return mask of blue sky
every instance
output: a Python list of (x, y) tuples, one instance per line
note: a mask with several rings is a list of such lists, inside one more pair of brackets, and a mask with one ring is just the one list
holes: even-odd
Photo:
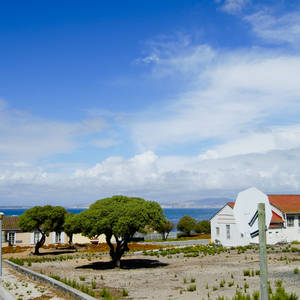
[(299, 193), (300, 181), (300, 118), (300, 1), (209, 0), (195, 1), (164, 0), (159, 1), (28, 1), (1, 2), (0, 10), (0, 205), (45, 204), (77, 205), (90, 203), (97, 199), (115, 194), (135, 195), (164, 203), (180, 203), (203, 199), (203, 205), (210, 205), (208, 198), (223, 197), (235, 198), (237, 191), (254, 185), (267, 193)]

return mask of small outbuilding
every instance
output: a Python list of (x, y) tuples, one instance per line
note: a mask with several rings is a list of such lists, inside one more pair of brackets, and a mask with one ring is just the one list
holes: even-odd
[[(267, 244), (273, 244), (285, 242), (300, 241), (300, 195), (267, 195), (272, 211), (272, 215), (271, 222), (267, 231)], [(238, 229), (237, 223), (235, 219), (233, 211), (235, 203), (233, 202), (227, 202), (211, 219), (211, 238), (212, 242), (218, 242), (225, 246), (244, 246), (253, 243), (258, 243), (258, 237), (252, 239), (250, 236), (244, 236)]]

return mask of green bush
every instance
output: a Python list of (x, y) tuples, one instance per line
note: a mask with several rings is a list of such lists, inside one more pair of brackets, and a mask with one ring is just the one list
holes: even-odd
[(187, 291), (192, 292), (196, 290), (196, 285), (190, 285), (187, 289)]
[(177, 225), (177, 228), (178, 230), (187, 234), (190, 235), (191, 231), (193, 231), (195, 227), (196, 223), (196, 220), (193, 218), (189, 216), (185, 215), (179, 221)]
[(208, 220), (201, 220), (203, 221), (199, 221), (196, 225), (194, 229), (196, 231), (194, 232), (201, 233), (205, 233), (207, 234), (211, 232), (210, 223)]
[(124, 297), (128, 296), (128, 291), (127, 290), (123, 288), (122, 292), (122, 296), (124, 296)]

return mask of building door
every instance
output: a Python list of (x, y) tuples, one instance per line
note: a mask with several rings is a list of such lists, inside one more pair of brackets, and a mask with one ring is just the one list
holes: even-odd
[(9, 232), (8, 235), (8, 244), (11, 246), (15, 245), (15, 232)]

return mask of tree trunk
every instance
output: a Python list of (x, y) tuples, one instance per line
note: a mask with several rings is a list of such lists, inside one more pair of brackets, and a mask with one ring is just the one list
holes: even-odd
[(69, 236), (69, 243), (72, 248), (73, 246), (73, 236), (72, 232)]
[(37, 255), (41, 254), (39, 252), (39, 248), (43, 246), (45, 242), (46, 238), (46, 236), (40, 229), (39, 231), (42, 235), (41, 239), (37, 242), (35, 246), (35, 250), (34, 254)]
[(121, 268), (121, 258), (124, 253), (129, 250), (128, 246), (128, 242), (130, 239), (130, 237), (126, 239), (120, 240), (117, 238), (115, 238), (117, 243), (116, 247), (111, 243), (111, 239), (112, 235), (106, 235), (106, 241), (108, 245), (110, 248), (110, 254), (114, 268)]
[(115, 253), (115, 255), (113, 259), (112, 260), (114, 267), (120, 269), (121, 267), (121, 256), (119, 254)]

